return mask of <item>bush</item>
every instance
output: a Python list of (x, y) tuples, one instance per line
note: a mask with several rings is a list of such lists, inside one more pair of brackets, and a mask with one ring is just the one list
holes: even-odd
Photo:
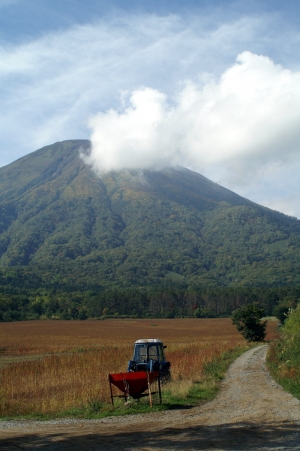
[(296, 308), (298, 299), (294, 296), (286, 296), (283, 300), (279, 302), (273, 311), (274, 316), (276, 316), (282, 324), (283, 324), (288, 316), (290, 310)]
[(282, 335), (280, 340), (272, 344), (268, 353), (268, 357), (267, 361), (269, 370), (276, 381), (280, 383), (285, 389), (300, 399), (300, 305), (298, 305), (296, 309), (290, 311), (281, 330)]
[[(295, 310), (291, 309), (282, 330), (285, 343), (288, 349), (291, 349), (296, 355), (300, 357), (299, 351), (300, 347), (300, 303)], [(300, 360), (299, 358), (299, 364)]]
[(253, 303), (246, 306), (243, 306), (233, 312), (232, 317), (232, 322), (237, 328), (248, 342), (254, 342), (263, 341), (265, 337), (266, 333), (266, 327), (267, 321), (261, 321), (262, 317), (265, 316), (264, 310), (258, 307), (257, 304)]

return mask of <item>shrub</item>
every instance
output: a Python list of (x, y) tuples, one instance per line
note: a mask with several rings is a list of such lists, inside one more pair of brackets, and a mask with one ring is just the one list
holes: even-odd
[(295, 309), (290, 311), (281, 330), (281, 338), (279, 341), (272, 343), (268, 355), (267, 364), (272, 376), (278, 382), (288, 391), (300, 399), (300, 305)]
[(248, 342), (252, 342), (263, 341), (265, 337), (266, 333), (266, 327), (267, 321), (260, 321), (264, 315), (264, 310), (260, 308), (254, 303), (247, 305), (241, 307), (233, 312), (232, 317), (232, 322), (237, 328)]
[(296, 308), (298, 299), (294, 296), (287, 296), (281, 301), (277, 304), (273, 311), (273, 313), (279, 320), (282, 324), (283, 324), (288, 316), (290, 310)]

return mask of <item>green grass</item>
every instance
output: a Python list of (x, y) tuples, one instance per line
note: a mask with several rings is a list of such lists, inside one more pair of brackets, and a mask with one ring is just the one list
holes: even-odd
[(278, 383), (288, 392), (292, 394), (292, 395), (300, 400), (300, 387), (299, 382), (297, 382), (289, 378), (288, 378), (282, 377), (284, 378), (279, 378)]
[(281, 329), (281, 339), (271, 344), (267, 357), (267, 366), (273, 378), (287, 391), (300, 400), (300, 316), (300, 303), (298, 307), (292, 310)]
[[(283, 349), (284, 341), (280, 341), (271, 344), (267, 357), (267, 366), (270, 373), (274, 380), (279, 384), (288, 392), (300, 400), (300, 369), (299, 364), (295, 365), (294, 361), (299, 359), (299, 349), (295, 347), (295, 359), (294, 359), (290, 352), (289, 358), (286, 358), (285, 353)], [(292, 367), (296, 369), (292, 372), (288, 370)]]

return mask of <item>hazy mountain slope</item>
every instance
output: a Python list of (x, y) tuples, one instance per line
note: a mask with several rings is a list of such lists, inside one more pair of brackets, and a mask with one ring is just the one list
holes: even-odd
[(0, 264), (2, 268), (25, 266), (42, 280), (47, 272), (47, 281), (67, 279), (72, 284), (100, 286), (136, 284), (140, 286), (164, 283), (168, 281), (183, 281), (188, 284), (277, 284), (300, 283), (300, 232), (299, 221), (257, 205), (214, 183), (199, 174), (182, 168), (157, 171), (130, 171), (111, 172), (100, 178), (80, 159), (79, 151), (89, 152), (89, 140), (73, 140), (48, 146), (0, 169)]

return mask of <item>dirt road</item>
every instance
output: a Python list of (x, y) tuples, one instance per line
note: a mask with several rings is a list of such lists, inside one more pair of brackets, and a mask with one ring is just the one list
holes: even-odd
[(122, 450), (126, 451), (189, 450), (265, 450), (300, 450), (300, 402), (285, 392), (272, 379), (265, 368), (266, 345), (249, 350), (241, 356), (231, 365), (218, 396), (210, 403), (194, 408), (161, 413), (157, 413), (90, 421), (74, 421), (69, 420), (45, 422), (0, 422), (0, 451), (34, 450), (39, 451), (67, 451), (74, 450), (91, 451)]

